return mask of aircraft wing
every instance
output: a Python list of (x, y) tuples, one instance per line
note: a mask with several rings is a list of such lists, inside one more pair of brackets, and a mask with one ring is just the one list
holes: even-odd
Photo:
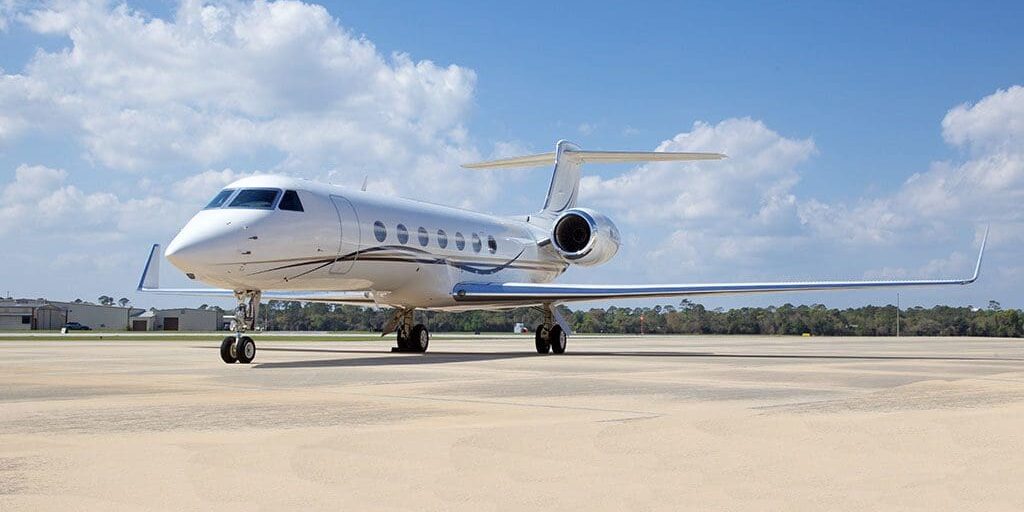
[[(161, 254), (159, 244), (153, 244), (151, 251), (137, 288), (137, 292), (170, 295), (201, 296), (234, 298), (234, 292), (228, 289), (206, 288), (160, 288), (159, 283), (159, 265)], [(340, 304), (365, 305), (374, 305), (375, 301), (369, 292), (360, 291), (344, 292), (310, 290), (308, 291), (266, 291), (261, 293), (262, 299), (275, 300), (317, 302)]]
[(988, 234), (986, 230), (973, 275), (967, 278), (923, 280), (774, 282), (746, 283), (622, 285), (506, 283), (460, 283), (453, 288), (453, 299), (462, 303), (531, 305), (543, 303), (570, 302), (616, 299), (763, 293), (887, 288), (897, 287), (965, 285), (975, 282), (978, 278)]

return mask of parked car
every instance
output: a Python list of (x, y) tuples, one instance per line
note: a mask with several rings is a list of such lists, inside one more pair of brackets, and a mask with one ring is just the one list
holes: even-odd
[(78, 322), (69, 322), (63, 325), (63, 329), (68, 331), (75, 330), (91, 330), (91, 328)]

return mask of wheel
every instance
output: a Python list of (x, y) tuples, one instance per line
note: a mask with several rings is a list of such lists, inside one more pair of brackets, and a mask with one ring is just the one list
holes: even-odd
[(549, 329), (542, 324), (535, 329), (535, 344), (537, 353), (542, 354), (546, 354), (550, 351), (551, 345), (549, 339)]
[(403, 352), (411, 350), (409, 340), (409, 334), (404, 327), (399, 327), (396, 334), (397, 340), (398, 349)]
[(407, 343), (408, 349), (409, 351), (422, 353), (427, 351), (429, 344), (429, 332), (425, 325), (421, 324), (417, 324), (412, 330)]
[(239, 363), (247, 364), (252, 362), (256, 354), (256, 346), (251, 337), (243, 336), (236, 341), (235, 348), (235, 354)]
[(220, 352), (222, 359), (225, 363), (231, 364), (237, 362), (237, 358), (235, 354), (235, 337), (225, 337), (221, 343)]
[(548, 334), (548, 339), (553, 353), (558, 354), (562, 354), (565, 352), (567, 344), (567, 336), (564, 330), (558, 325), (554, 325), (550, 330)]

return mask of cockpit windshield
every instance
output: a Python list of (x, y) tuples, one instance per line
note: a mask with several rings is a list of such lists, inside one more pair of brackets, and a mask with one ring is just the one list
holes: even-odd
[(272, 209), (281, 190), (273, 189), (242, 189), (235, 197), (228, 206), (230, 208), (244, 208), (267, 209)]
[(222, 206), (233, 193), (234, 193), (235, 189), (223, 189), (206, 205), (205, 209), (209, 209), (218, 208)]

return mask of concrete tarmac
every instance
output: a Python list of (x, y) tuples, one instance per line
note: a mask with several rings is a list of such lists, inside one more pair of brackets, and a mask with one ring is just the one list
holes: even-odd
[(1024, 510), (1024, 340), (952, 338), (622, 337), (572, 337), (567, 355), (535, 355), (532, 337), (434, 337), (427, 355), (388, 354), (389, 342), (292, 342), (256, 336), (260, 349), (253, 365), (226, 365), (219, 360), (218, 342), (108, 340), (63, 342), (36, 340), (0, 341), (0, 510), (758, 510)]

